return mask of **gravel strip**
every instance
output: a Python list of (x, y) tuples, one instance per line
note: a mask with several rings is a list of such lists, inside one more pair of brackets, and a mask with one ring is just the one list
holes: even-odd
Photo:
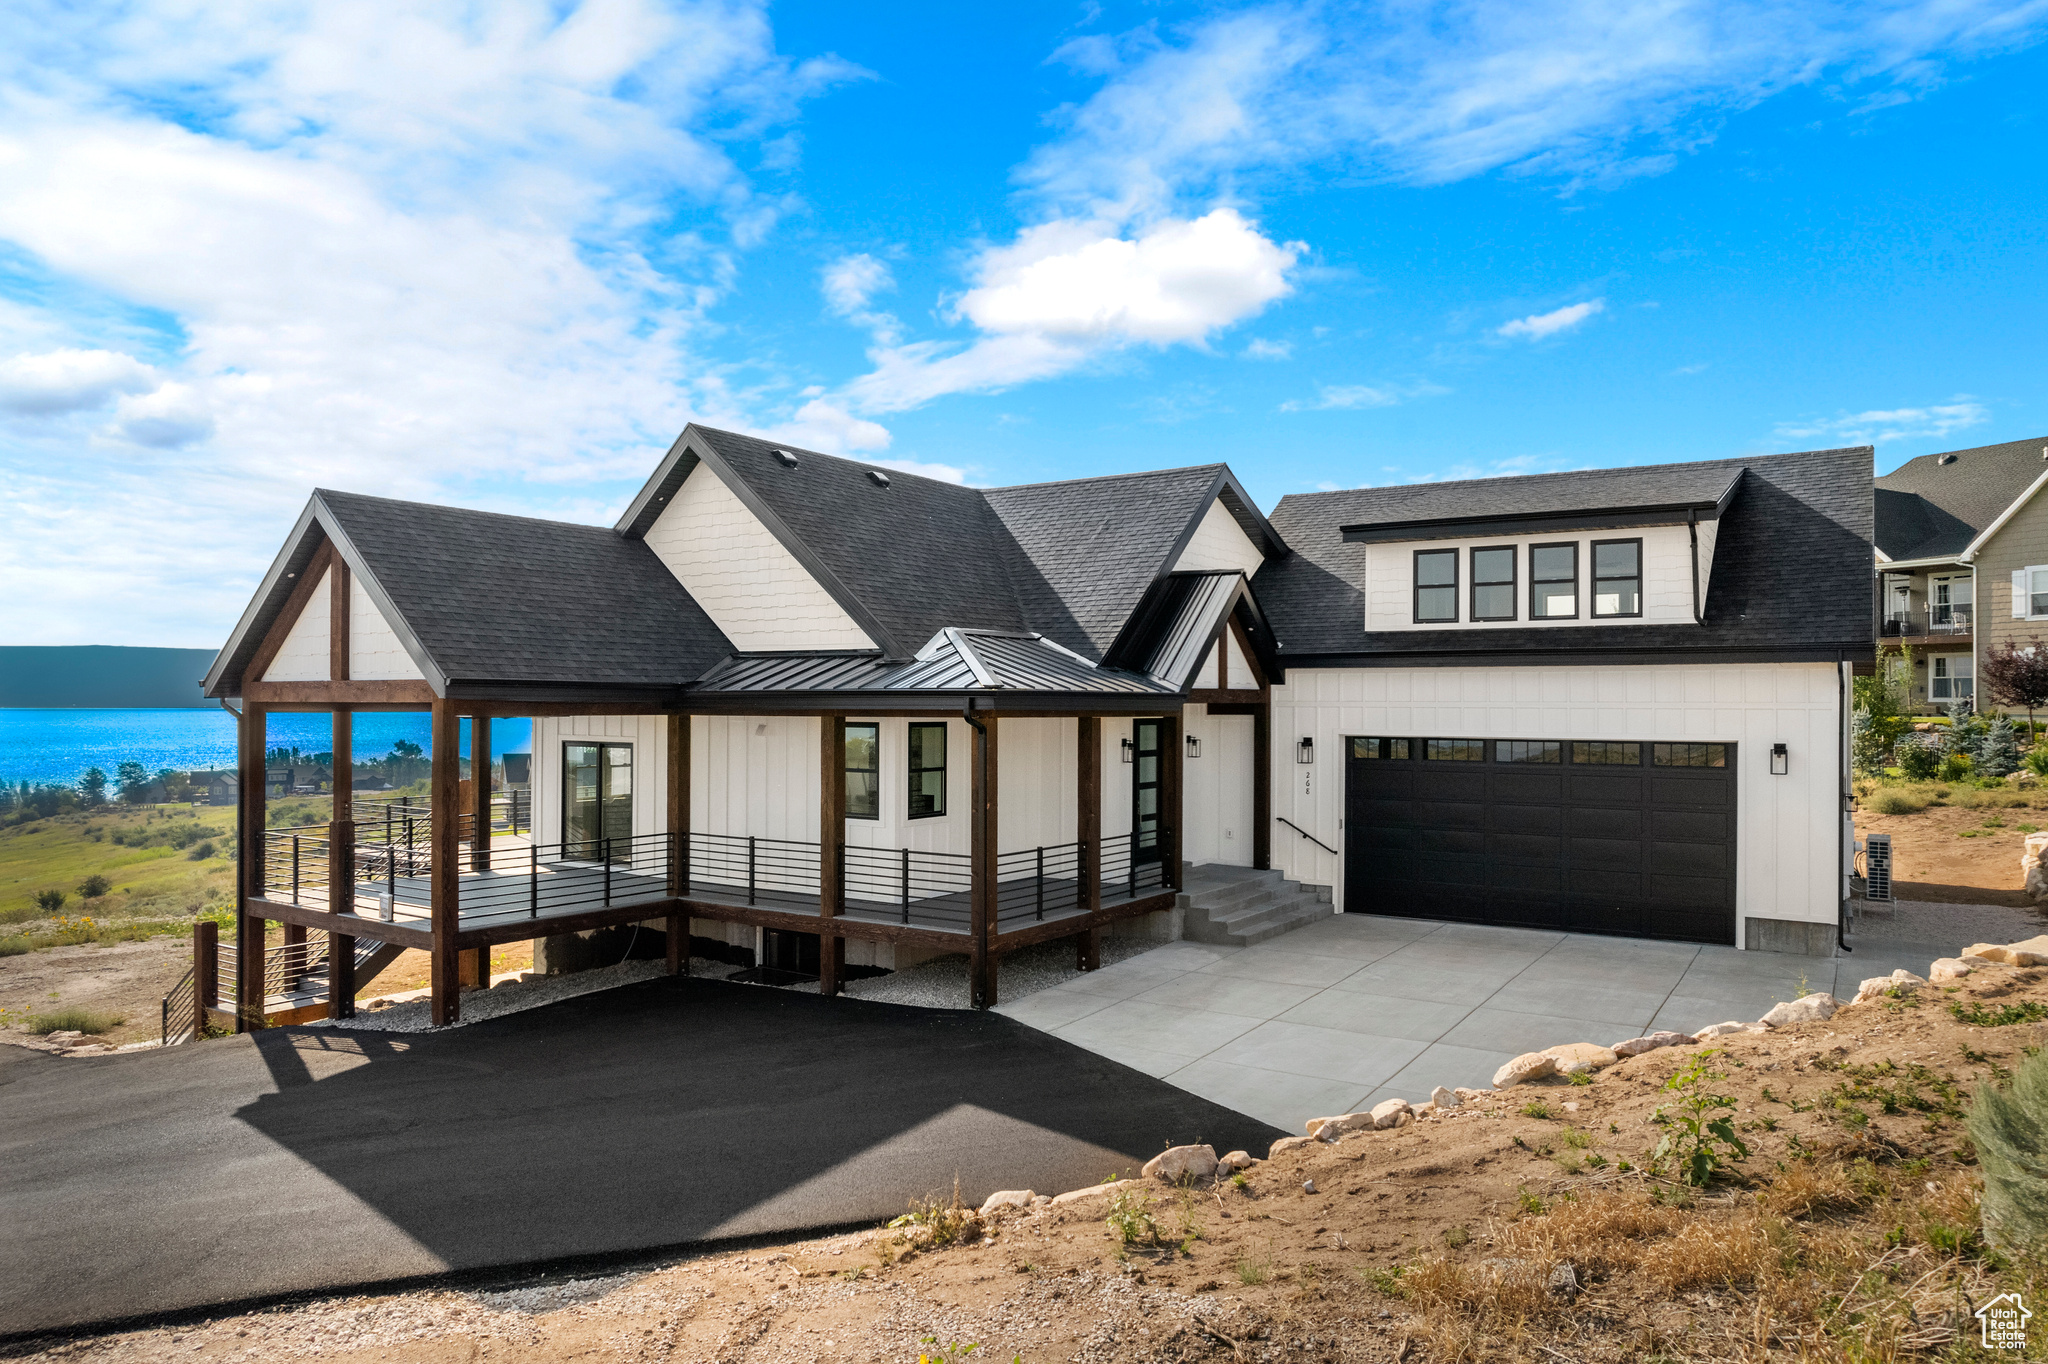
[[(462, 994), (458, 1027), (584, 995), (665, 975), (667, 965), (661, 960), (632, 960), (610, 967), (498, 985), (487, 991), (470, 991)], [(355, 1018), (336, 1023), (320, 1020), (302, 1025), (309, 1027), (339, 1026), (349, 1030), (412, 1033), (433, 1030), (430, 1000), (420, 998), (380, 1010), (359, 1010)]]
[(1851, 943), (1868, 942), (1950, 943), (1950, 955), (1980, 941), (2002, 944), (2019, 941), (2048, 931), (2048, 918), (2039, 911), (2002, 906), (1900, 900), (1892, 908), (1870, 904), (1859, 908)]
[[(925, 1008), (960, 1009), (969, 1007), (969, 958), (964, 955), (946, 955), (886, 975), (844, 982), (843, 993), (853, 998)], [(1074, 967), (1074, 945), (1070, 940), (1036, 944), (1002, 956), (999, 981), (1001, 1002), (1009, 1004), (1083, 974)], [(1103, 936), (1099, 947), (1104, 967), (1131, 958), (1162, 944), (1146, 939)], [(813, 982), (777, 987), (801, 993), (817, 993), (819, 986)]]

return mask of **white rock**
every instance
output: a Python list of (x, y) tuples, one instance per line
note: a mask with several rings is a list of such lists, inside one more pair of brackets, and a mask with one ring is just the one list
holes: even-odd
[(2048, 873), (2042, 866), (2044, 851), (2048, 851), (2048, 831), (2032, 833), (2025, 837), (2023, 852), (2020, 863), (2024, 876), (2024, 886), (2031, 897), (2038, 901), (2048, 897)]
[(1434, 1117), (1438, 1111), (1437, 1106), (1432, 1102), (1426, 1102), (1417, 1105), (1411, 1110), (1415, 1119), (1419, 1121), (1426, 1118)]
[(1931, 982), (1937, 982), (1960, 979), (1972, 973), (1975, 967), (1958, 958), (1942, 958), (1935, 961), (1930, 965), (1929, 978)]
[(1359, 1130), (1370, 1130), (1376, 1125), (1372, 1112), (1355, 1112), (1333, 1117), (1313, 1119), (1307, 1124), (1310, 1135), (1326, 1142), (1333, 1142), (1346, 1133)]
[(1395, 1129), (1413, 1125), (1416, 1120), (1416, 1113), (1409, 1109), (1404, 1109), (1396, 1116), (1392, 1125)]
[(1827, 1020), (1834, 1014), (1841, 1004), (1831, 993), (1818, 992), (1791, 1001), (1779, 1002), (1759, 1021), (1767, 1027), (1776, 1028)]
[(1901, 968), (1886, 976), (1867, 978), (1861, 982), (1853, 1002), (1860, 1003), (1888, 993), (1893, 990), (1912, 990), (1928, 984), (1927, 980)]
[(1218, 1163), (1219, 1171), (1230, 1173), (1234, 1173), (1249, 1169), (1256, 1160), (1243, 1150), (1233, 1150), (1219, 1159)]
[(1556, 1060), (1556, 1074), (1568, 1076), (1592, 1073), (1595, 1069), (1593, 1062), (1586, 1059), (1573, 1057)]
[(1966, 951), (1958, 958), (1963, 964), (1974, 969), (1980, 969), (2004, 964), (1996, 959), (1978, 954), (1974, 951)]
[(1462, 1093), (1454, 1091), (1446, 1087), (1438, 1086), (1431, 1092), (1430, 1101), (1439, 1111), (1458, 1107), (1462, 1101)]
[[(2023, 966), (2048, 965), (2048, 935), (2040, 935), (2029, 939), (2006, 945), (2007, 959), (2012, 965)], [(2042, 837), (2042, 834), (2029, 837)]]
[(60, 1030), (50, 1032), (44, 1035), (45, 1040), (54, 1044), (63, 1045), (75, 1042), (85, 1036), (80, 1030)]
[(1314, 1144), (1315, 1139), (1307, 1136), (1284, 1137), (1275, 1141), (1269, 1149), (1268, 1160), (1275, 1159), (1284, 1153)]
[(1406, 1100), (1396, 1098), (1387, 1100), (1373, 1107), (1370, 1114), (1373, 1128), (1381, 1130), (1391, 1128), (1397, 1125), (1402, 1114), (1410, 1113), (1410, 1106)]
[(1744, 1033), (1761, 1032), (1767, 1030), (1760, 1024), (1731, 1020), (1701, 1029), (1695, 1035), (1696, 1040), (1703, 1041), (1724, 1036)]
[(1628, 1058), (1673, 1045), (1685, 1045), (1694, 1042), (1693, 1035), (1676, 1031), (1662, 1030), (1614, 1044), (1610, 1049), (1619, 1058)]
[(1555, 1074), (1557, 1063), (1555, 1058), (1540, 1052), (1532, 1052), (1516, 1057), (1498, 1069), (1493, 1078), (1494, 1087), (1498, 1089), (1509, 1087)]
[[(1612, 1049), (1589, 1043), (1574, 1043), (1546, 1048), (1543, 1053), (1559, 1060), (1559, 1072), (1564, 1074), (1583, 1073), (1584, 1069), (1600, 1069), (1616, 1064), (1620, 1058)], [(1568, 1071), (1565, 1067), (1566, 1062), (1585, 1062), (1583, 1069)]]
[(1470, 1103), (1476, 1100), (1492, 1095), (1496, 1091), (1490, 1088), (1485, 1089), (1462, 1087), (1457, 1087), (1454, 1092), (1461, 1103)]
[(1212, 1146), (1203, 1144), (1172, 1147), (1147, 1162), (1141, 1172), (1144, 1177), (1157, 1179), (1168, 1184), (1189, 1180), (1209, 1180), (1216, 1174), (1218, 1161)]
[(1010, 1209), (1028, 1207), (1036, 1197), (1035, 1191), (1028, 1190), (1010, 1190), (993, 1193), (985, 1200), (979, 1211), (984, 1218), (1000, 1209)]
[(1054, 1206), (1065, 1206), (1106, 1196), (1116, 1191), (1142, 1182), (1143, 1181), (1126, 1179), (1094, 1185), (1053, 1196), (1050, 1203)]

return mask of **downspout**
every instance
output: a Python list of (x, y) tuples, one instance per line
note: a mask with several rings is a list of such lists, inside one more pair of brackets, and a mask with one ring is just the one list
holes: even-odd
[(1688, 527), (1691, 556), (1691, 581), (1693, 614), (1696, 625), (1702, 623), (1702, 613), (1700, 599), (1699, 566), (1699, 548), (1697, 532), (1697, 509), (1688, 512)]
[[(1851, 813), (1853, 796), (1849, 772), (1848, 734), (1850, 725), (1848, 676), (1851, 665), (1847, 660), (1838, 659), (1838, 723), (1837, 727), (1839, 808), (1846, 820)], [(1844, 939), (1849, 900), (1849, 888), (1853, 878), (1853, 831), (1848, 838), (1843, 839), (1838, 861), (1843, 890), (1838, 904), (1837, 939), (1839, 950), (1844, 953), (1854, 953)], [(1839, 864), (1843, 857), (1848, 858), (1848, 866)]]

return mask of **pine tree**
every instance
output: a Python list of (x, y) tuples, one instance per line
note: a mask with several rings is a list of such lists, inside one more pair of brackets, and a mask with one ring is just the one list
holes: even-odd
[(1975, 758), (1981, 737), (1972, 701), (1967, 698), (1957, 698), (1949, 703), (1946, 713), (1949, 723), (1944, 746), (1949, 753), (1966, 755)]
[(2017, 728), (2009, 717), (1999, 713), (1992, 721), (1977, 747), (1975, 758), (1976, 769), (1983, 775), (2002, 778), (2019, 768), (2020, 752)]

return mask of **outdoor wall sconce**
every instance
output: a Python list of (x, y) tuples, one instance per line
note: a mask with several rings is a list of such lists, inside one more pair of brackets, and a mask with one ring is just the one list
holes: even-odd
[(1789, 758), (1787, 745), (1781, 742), (1773, 745), (1770, 751), (1770, 773), (1775, 776), (1787, 775), (1789, 770)]
[(1121, 741), (1121, 759), (1124, 764), (1131, 764), (1134, 760), (1134, 749), (1133, 740), (1124, 737)]
[(1199, 738), (1192, 734), (1185, 735), (1186, 754), (1187, 758), (1196, 758), (1200, 756), (1201, 747)]
[(1304, 737), (1298, 740), (1296, 747), (1296, 759), (1298, 764), (1312, 764), (1314, 760), (1313, 739), (1309, 737)]

